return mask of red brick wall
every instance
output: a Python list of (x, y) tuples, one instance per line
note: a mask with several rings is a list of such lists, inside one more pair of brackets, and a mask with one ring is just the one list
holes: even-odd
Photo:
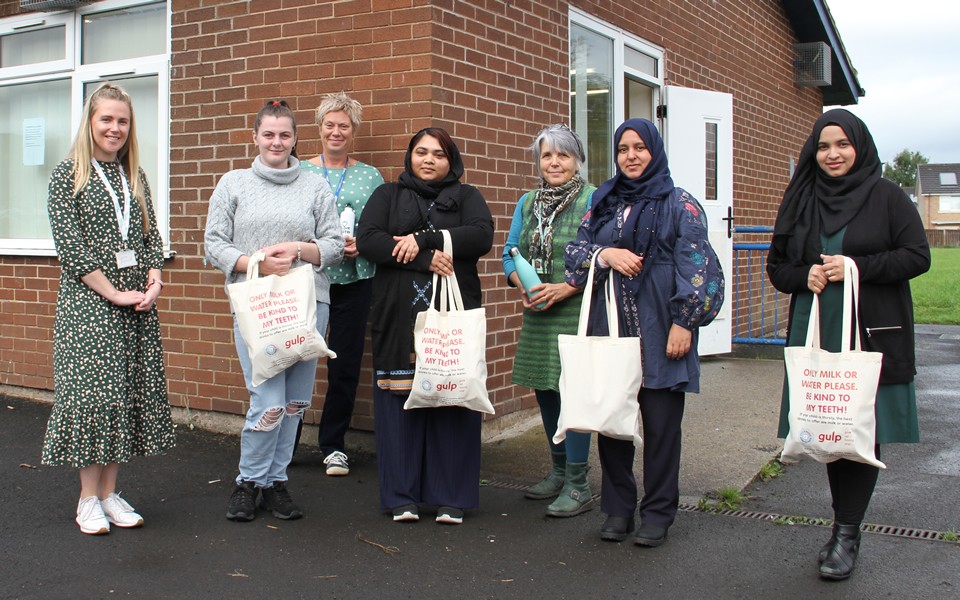
[[(364, 121), (355, 145), (355, 157), (379, 167), (388, 181), (397, 178), (410, 134), (429, 124), (445, 126), (462, 148), (466, 169), (465, 181), (481, 189), (496, 219), (495, 249), (480, 265), (488, 318), (489, 387), (499, 414), (534, 405), (528, 390), (508, 384), (521, 313), (515, 292), (504, 287), (499, 257), (518, 194), (535, 184), (531, 159), (524, 149), (544, 124), (568, 120), (567, 3), (559, 0), (469, 2), (457, 0), (283, 0), (172, 0), (170, 244), (177, 255), (166, 264), (167, 285), (160, 303), (171, 402), (193, 409), (243, 413), (247, 397), (231, 337), (231, 321), (221, 273), (204, 263), (202, 241), (208, 199), (219, 177), (230, 169), (247, 167), (254, 156), (251, 134), (253, 116), (267, 98), (287, 98), (299, 118), (299, 155), (310, 158), (320, 151), (312, 113), (322, 93), (345, 90), (364, 104)], [(752, 0), (735, 3), (659, 2), (574, 2), (582, 9), (666, 49), (667, 83), (722, 91), (734, 94), (735, 205), (740, 223), (770, 224), (788, 175), (787, 158), (796, 151), (821, 106), (818, 90), (793, 86), (791, 69), (793, 36), (778, 1)], [(50, 389), (52, 322), (58, 268), (55, 259), (0, 257), (0, 383)], [(361, 386), (355, 426), (372, 428), (369, 383)], [(319, 409), (325, 386), (325, 369), (320, 367), (315, 409)], [(371, 380), (369, 355), (362, 381)], [(0, 12), (11, 9), (3, 0)]]

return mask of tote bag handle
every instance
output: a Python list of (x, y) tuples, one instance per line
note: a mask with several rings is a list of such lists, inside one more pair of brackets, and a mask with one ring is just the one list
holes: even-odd
[(250, 255), (247, 268), (246, 275), (246, 280), (253, 280), (259, 278), (259, 265), (265, 258), (265, 251), (259, 250)]
[[(577, 335), (582, 337), (586, 336), (587, 327), (592, 301), (592, 296), (596, 264), (600, 253), (598, 249), (591, 258), (590, 267), (581, 305)], [(619, 338), (619, 320), (614, 293), (615, 289), (612, 268), (605, 287), (605, 305), (608, 321), (609, 337)]]
[[(436, 273), (433, 273), (432, 284), (434, 288), (433, 298), (433, 302), (438, 303), (437, 294), (439, 294), (439, 311), (445, 314), (449, 310), (460, 311), (464, 311), (462, 296), (455, 271), (448, 276), (440, 276)], [(450, 255), (452, 260), (453, 254), (452, 239), (448, 230), (441, 230), (444, 242), (443, 252)], [(440, 283), (443, 282), (443, 293), (440, 292)]]
[[(858, 310), (859, 294), (859, 272), (856, 263), (848, 257), (844, 257), (844, 281), (841, 351), (861, 351), (861, 339), (858, 325), (853, 328), (854, 311)], [(819, 302), (819, 294), (815, 294), (811, 306), (811, 313), (809, 319), (805, 347), (812, 349), (820, 349)], [(853, 329), (853, 339), (851, 347), (851, 329)]]

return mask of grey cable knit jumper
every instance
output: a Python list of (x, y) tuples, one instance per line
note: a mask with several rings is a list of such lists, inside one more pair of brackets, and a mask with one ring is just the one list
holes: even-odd
[(210, 199), (205, 234), (205, 252), (207, 261), (227, 275), (227, 284), (245, 280), (247, 274), (233, 271), (240, 256), (250, 255), (262, 247), (284, 242), (298, 241), (315, 243), (321, 255), (321, 266), (314, 266), (317, 301), (330, 303), (329, 280), (323, 268), (342, 262), (344, 242), (332, 192), (322, 176), (301, 170), (298, 159), (290, 156), (290, 166), (285, 169), (273, 169), (262, 164), (258, 156), (250, 169), (231, 170), (221, 178)]

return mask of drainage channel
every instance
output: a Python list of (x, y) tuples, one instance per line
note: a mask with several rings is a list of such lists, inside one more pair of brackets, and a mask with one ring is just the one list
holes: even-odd
[[(686, 512), (697, 512), (757, 520), (786, 525), (801, 525), (825, 527), (832, 527), (832, 521), (827, 519), (807, 517), (738, 509), (725, 509), (703, 508), (697, 505), (685, 503), (679, 503), (679, 510)], [(868, 523), (864, 523), (861, 527), (862, 532), (919, 540), (936, 541), (958, 544), (956, 539), (957, 533)], [(530, 484), (494, 479), (482, 481), (482, 485), (502, 489), (524, 491)], [(594, 496), (599, 499), (599, 494)]]

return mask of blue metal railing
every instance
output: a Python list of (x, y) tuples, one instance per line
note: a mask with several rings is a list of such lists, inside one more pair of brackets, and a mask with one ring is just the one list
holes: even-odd
[[(782, 298), (774, 296), (774, 300), (768, 300), (772, 287), (766, 276), (764, 267), (766, 254), (770, 246), (768, 242), (733, 242), (734, 287), (733, 294), (735, 300), (733, 310), (734, 335), (732, 339), (732, 343), (764, 345), (785, 345), (786, 339), (778, 335), (781, 311)], [(741, 234), (771, 234), (774, 228), (766, 226), (735, 226), (733, 232)], [(745, 259), (746, 279), (746, 291), (741, 295), (740, 273), (741, 256)], [(758, 323), (754, 321), (757, 310), (747, 305), (758, 295), (760, 300)], [(767, 318), (768, 306), (772, 302), (772, 335), (766, 334), (771, 328)], [(753, 335), (759, 331), (761, 336)], [(759, 277), (754, 273), (759, 270)], [(756, 289), (760, 294), (755, 294)]]

